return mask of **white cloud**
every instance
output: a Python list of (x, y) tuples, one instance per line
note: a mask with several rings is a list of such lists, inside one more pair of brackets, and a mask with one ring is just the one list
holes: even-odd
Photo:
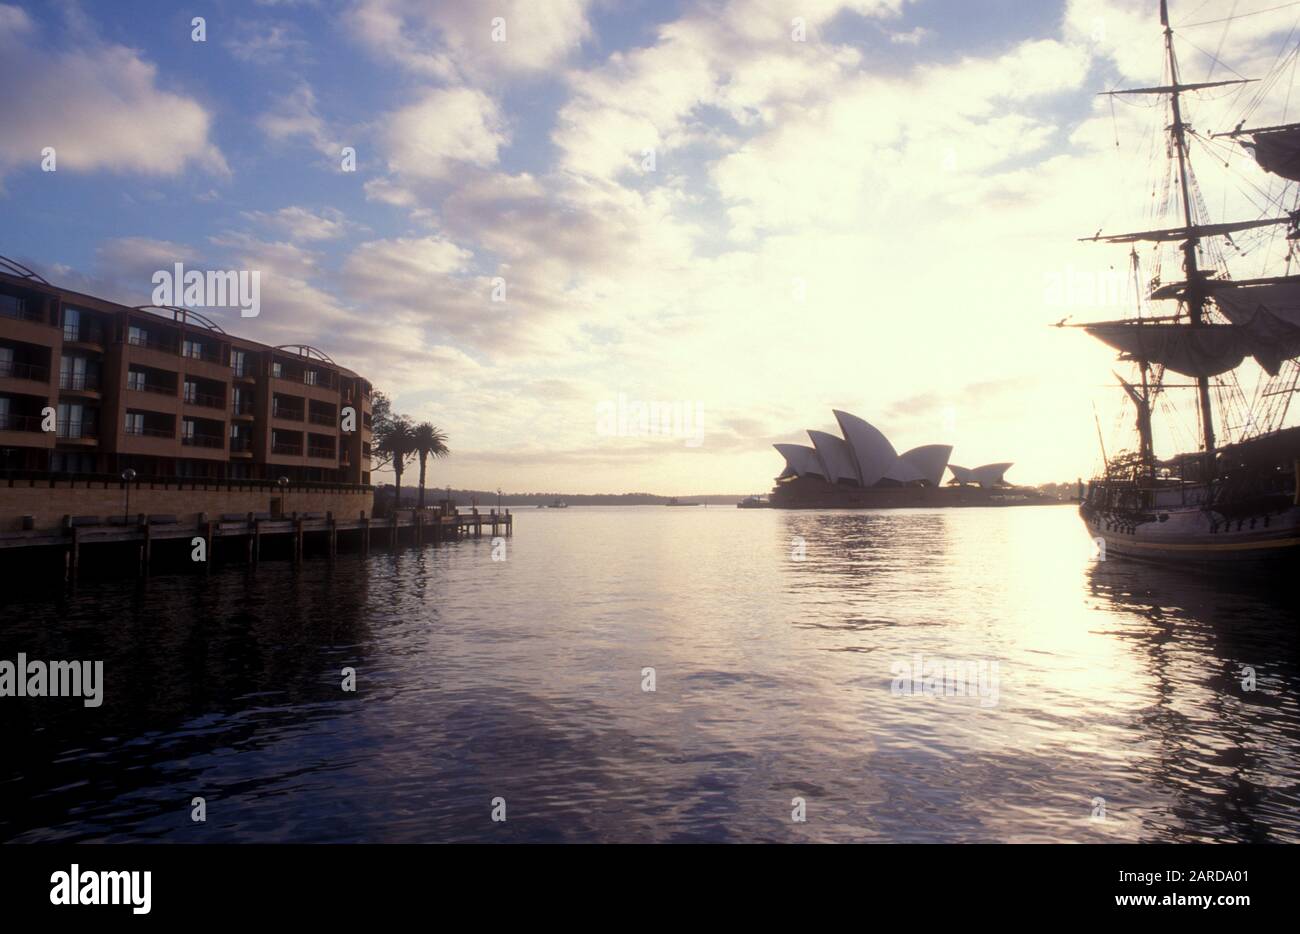
[(300, 206), (289, 206), (273, 212), (245, 212), (246, 218), (277, 229), (287, 234), (292, 241), (318, 241), (336, 239), (346, 232), (348, 225), (341, 211), (326, 207), (317, 212)]
[(257, 124), (270, 139), (279, 142), (304, 139), (321, 154), (332, 159), (339, 159), (344, 144), (319, 113), (315, 92), (306, 82), (302, 82), (294, 90), (278, 99), (271, 110), (260, 115), (257, 119)]
[(429, 90), (415, 102), (387, 116), (384, 130), (388, 165), (391, 172), (415, 178), (447, 178), (463, 165), (489, 166), (495, 164), (500, 150), (509, 141), (504, 121), (497, 104), (486, 94), (473, 88), (457, 87)]
[(0, 4), (0, 85), (7, 89), (0, 97), (0, 173), (23, 166), (38, 167), (43, 147), (54, 147), (59, 171), (89, 172), (102, 170), (173, 176), (192, 164), (214, 173), (229, 173), (221, 151), (210, 141), (211, 116), (196, 100), (159, 89), (157, 68), (133, 50), (80, 35), (78, 49), (57, 49), (44, 44), (37, 26), (20, 7)]
[[(412, 71), (450, 81), (503, 78), (536, 73), (558, 65), (581, 45), (592, 31), (586, 15), (592, 0), (498, 0), (490, 5), (477, 0), (443, 0), (434, 4), (417, 0), (356, 0), (348, 12), (348, 29), (376, 55)], [(493, 41), (495, 18), (504, 19), (505, 41)]]

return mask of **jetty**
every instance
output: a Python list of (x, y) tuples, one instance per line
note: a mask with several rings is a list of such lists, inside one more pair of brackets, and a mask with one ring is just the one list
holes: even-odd
[(36, 549), (49, 549), (63, 564), (65, 579), (74, 580), (82, 567), (106, 546), (136, 547), (138, 573), (148, 575), (157, 545), (170, 544), (172, 548), (201, 549), (203, 570), (210, 571), (218, 552), (217, 543), (229, 543), (219, 550), (225, 555), (242, 554), (245, 562), (254, 566), (260, 560), (264, 542), (289, 543), (293, 562), (301, 562), (307, 543), (313, 543), (332, 560), (337, 555), (341, 541), (366, 555), (373, 546), (394, 548), (403, 543), (417, 546), (457, 540), (466, 537), (481, 538), (485, 531), (494, 538), (513, 534), (513, 517), (509, 510), (482, 513), (476, 508), (464, 514), (455, 509), (400, 509), (381, 519), (362, 513), (356, 518), (339, 518), (330, 513), (295, 513), (277, 516), (267, 513), (227, 514), (212, 517), (199, 512), (192, 521), (180, 521), (176, 516), (143, 514), (111, 517), (65, 516), (59, 528), (0, 532), (0, 550), (12, 554), (15, 548), (34, 553)]

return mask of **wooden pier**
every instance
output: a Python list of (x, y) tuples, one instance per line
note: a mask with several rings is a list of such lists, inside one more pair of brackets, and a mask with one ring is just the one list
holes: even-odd
[(201, 538), (204, 570), (209, 570), (215, 560), (215, 543), (222, 541), (242, 541), (246, 563), (255, 564), (260, 561), (263, 541), (289, 542), (293, 562), (302, 561), (306, 543), (322, 544), (330, 560), (337, 555), (341, 538), (366, 555), (374, 547), (396, 548), (400, 544), (422, 545), (457, 540), (464, 537), (481, 538), (486, 530), (493, 538), (513, 535), (513, 517), (509, 511), (449, 513), (433, 510), (403, 509), (384, 519), (362, 515), (354, 519), (337, 519), (331, 514), (292, 514), (276, 517), (267, 514), (227, 515), (212, 517), (200, 513), (191, 524), (167, 517), (141, 515), (104, 522), (97, 517), (65, 517), (61, 528), (0, 533), (0, 550), (50, 548), (62, 555), (66, 578), (75, 579), (87, 556), (83, 550), (103, 545), (134, 546), (138, 549), (138, 573), (149, 574), (155, 545), (166, 542), (181, 543), (187, 548), (198, 548)]

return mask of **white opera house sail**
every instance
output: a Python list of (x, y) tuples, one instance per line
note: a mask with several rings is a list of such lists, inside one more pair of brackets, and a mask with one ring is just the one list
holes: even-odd
[[(1254, 89), (1248, 77), (1186, 83), (1179, 67), (1178, 42), (1164, 0), (1160, 4), (1164, 77), (1156, 86), (1110, 91), (1111, 100), (1151, 100), (1152, 130), (1166, 136), (1153, 185), (1130, 192), (1164, 214), (1147, 230), (1110, 234), (1101, 232), (1085, 240), (1127, 245), (1134, 282), (1143, 283), (1142, 266), (1153, 272), (1132, 317), (1063, 326), (1078, 327), (1116, 350), (1134, 372), (1119, 380), (1124, 399), (1134, 407), (1132, 446), (1103, 448), (1102, 469), (1081, 497), (1080, 515), (1106, 554), (1184, 564), (1253, 567), (1295, 562), (1300, 554), (1300, 428), (1286, 427), (1290, 403), (1300, 379), (1300, 275), (1292, 274), (1300, 213), (1300, 124), (1272, 120), (1253, 128), (1247, 126), (1258, 107), (1288, 106), (1291, 88), (1279, 87), (1279, 78), (1290, 82), (1300, 50), (1292, 36), (1274, 71)], [(1243, 178), (1227, 180), (1222, 199), (1208, 197), (1192, 169), (1197, 160)], [(1193, 108), (1240, 99), (1240, 111), (1217, 116), (1234, 129), (1216, 134)], [(1231, 193), (1243, 218), (1230, 221), (1208, 217), (1206, 204), (1227, 203)], [(1194, 437), (1196, 447), (1171, 453), (1157, 450), (1156, 429), (1169, 439)], [(1165, 258), (1178, 270), (1173, 281), (1160, 281)], [(1251, 277), (1235, 278), (1232, 267), (1248, 265)]]
[[(1015, 505), (1050, 501), (1033, 491), (1013, 487), (1003, 478), (1011, 463), (995, 463), (969, 469), (949, 464), (952, 446), (943, 444), (920, 445), (899, 454), (885, 434), (862, 418), (842, 410), (832, 410), (843, 436), (820, 430), (807, 430), (812, 446), (789, 443), (773, 445), (786, 461), (771, 495), (771, 505), (780, 508), (871, 508), (979, 505)], [(945, 475), (952, 475), (945, 485)]]

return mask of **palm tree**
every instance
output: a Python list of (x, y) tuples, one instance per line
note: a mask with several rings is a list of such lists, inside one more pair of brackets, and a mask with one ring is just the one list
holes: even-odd
[(420, 459), (418, 505), (423, 510), (426, 476), (426, 462), (428, 457), (442, 458), (450, 454), (445, 433), (430, 423), (424, 422), (414, 427), (412, 439), (414, 449)]
[(408, 417), (399, 415), (390, 417), (377, 433), (376, 446), (380, 464), (391, 464), (395, 477), (395, 494), (394, 509), (400, 508), (401, 500), (401, 482), (405, 467), (415, 450), (414, 429)]

